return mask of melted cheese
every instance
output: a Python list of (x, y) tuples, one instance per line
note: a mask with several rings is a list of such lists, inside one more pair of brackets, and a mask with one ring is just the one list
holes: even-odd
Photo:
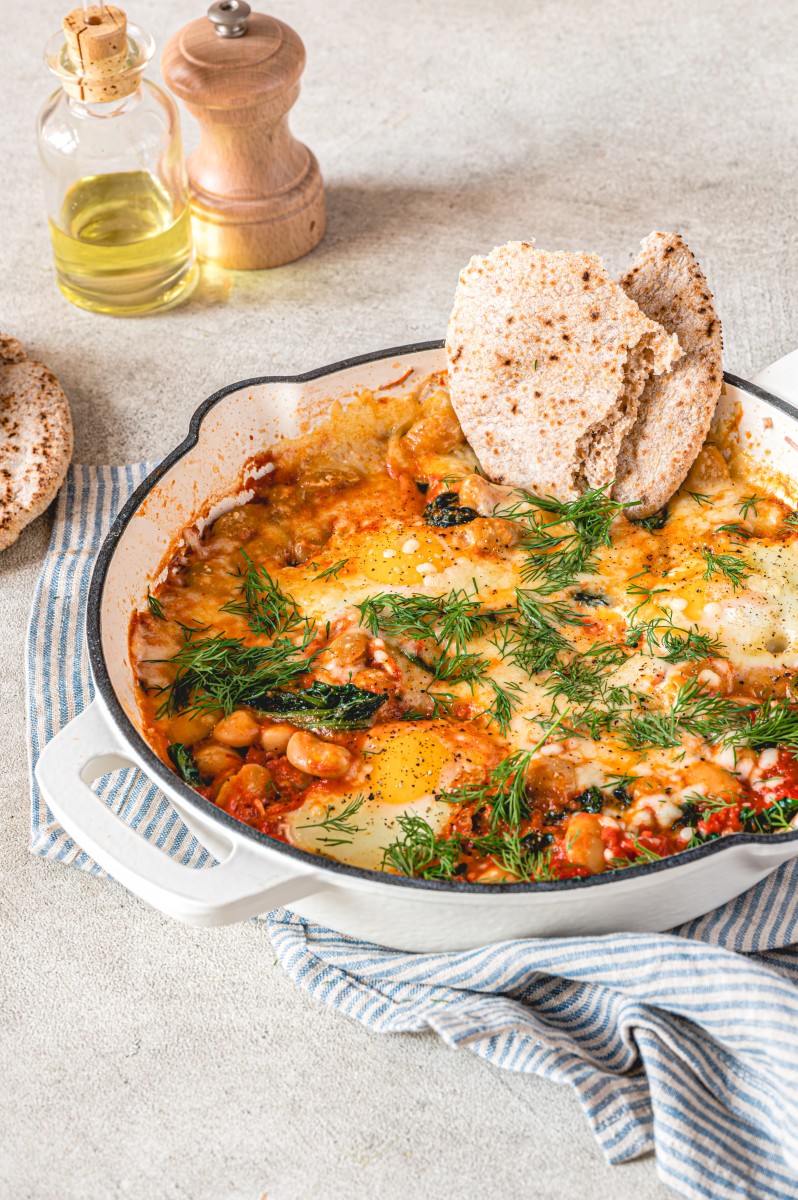
[[(460, 479), (473, 469), (473, 455), (461, 438), (444, 392), (422, 390), (418, 401), (398, 400), (393, 420), (384, 400), (364, 400), (360, 442), (354, 405), (344, 419), (337, 409), (327, 430), (274, 449), (275, 470), (261, 481), (259, 501), (224, 514), (184, 556), (173, 586), (159, 589), (169, 620), (134, 622), (133, 653), (142, 683), (155, 688), (169, 680), (156, 660), (170, 657), (183, 642), (178, 622), (256, 644), (270, 640), (251, 631), (244, 614), (226, 607), (240, 600), (241, 549), (261, 566), (326, 638), (360, 628), (359, 604), (378, 595), (439, 597), (458, 592), (495, 611), (514, 607), (517, 587), (526, 587), (523, 548), (486, 514), (472, 527), (439, 528), (424, 522), (424, 499), (412, 482), (427, 475), (435, 486), (447, 472)], [(401, 685), (390, 693), (407, 707), (429, 714), (429, 692), (444, 691), (455, 717), (377, 724), (364, 738), (346, 779), (314, 782), (284, 819), (280, 834), (298, 846), (367, 867), (379, 868), (385, 846), (398, 836), (401, 817), (421, 816), (438, 836), (450, 828), (454, 809), (438, 796), (465, 778), (483, 778), (489, 765), (517, 749), (536, 750), (536, 760), (554, 763), (573, 791), (611, 787), (614, 776), (629, 773), (642, 792), (627, 813), (610, 806), (605, 819), (619, 828), (669, 827), (679, 820), (684, 797), (697, 790), (689, 778), (710, 763), (742, 780), (759, 778), (753, 763), (686, 737), (678, 747), (635, 752), (608, 734), (597, 741), (560, 733), (558, 742), (538, 746), (552, 714), (552, 692), (545, 674), (531, 677), (498, 649), (492, 628), (465, 647), (489, 664), (482, 680), (432, 685), (419, 642), (385, 635), (370, 647), (367, 670)], [(722, 642), (724, 656), (699, 663), (669, 663), (641, 643), (612, 674), (611, 685), (631, 690), (640, 711), (659, 713), (671, 704), (678, 688), (693, 677), (712, 693), (775, 686), (798, 666), (798, 537), (783, 525), (784, 506), (768, 498), (760, 515), (742, 502), (754, 490), (746, 478), (733, 478), (716, 448), (706, 447), (682, 491), (669, 502), (667, 522), (655, 534), (621, 516), (614, 522), (610, 544), (595, 551), (595, 567), (554, 598), (576, 608), (586, 624), (562, 629), (579, 654), (599, 642), (625, 645), (632, 624), (669, 616), (679, 630), (694, 628)], [(708, 571), (704, 550), (733, 555), (746, 565), (739, 586), (721, 573)], [(503, 734), (487, 715), (496, 696), (491, 681), (513, 697), (513, 714)], [(339, 685), (358, 677), (365, 664), (338, 663), (333, 658), (318, 677)], [(363, 801), (340, 840), (326, 827), (362, 797)], [(151, 692), (140, 699), (156, 739), (165, 736)], [(559, 698), (554, 709), (567, 716), (568, 706)]]

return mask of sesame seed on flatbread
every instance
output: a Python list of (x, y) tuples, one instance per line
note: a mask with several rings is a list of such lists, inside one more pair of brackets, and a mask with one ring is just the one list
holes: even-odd
[(446, 341), (451, 399), (460, 423), (486, 474), (495, 481), (567, 500), (587, 489), (611, 484), (622, 440), (637, 418), (639, 398), (650, 376), (668, 371), (681, 354), (678, 340), (644, 314), (607, 273), (598, 255), (536, 250), (531, 242), (514, 242), (498, 247), (485, 257), (474, 257), (460, 275)]
[(651, 318), (677, 337), (684, 353), (668, 375), (650, 378), (640, 399), (637, 419), (624, 438), (618, 458), (614, 499), (641, 502), (626, 512), (631, 519), (642, 518), (660, 510), (685, 479), (707, 435), (722, 388), (722, 331), (711, 293), (702, 270), (683, 239), (676, 233), (653, 232), (642, 243), (641, 252), (619, 281), (626, 294)]
[(73, 442), (72, 422), (67, 398), (54, 375), (42, 364), (28, 358), (22, 346), (16, 339), (0, 334), (0, 551), (15, 541), (24, 527), (44, 511), (56, 495), (64, 479), (71, 457)]

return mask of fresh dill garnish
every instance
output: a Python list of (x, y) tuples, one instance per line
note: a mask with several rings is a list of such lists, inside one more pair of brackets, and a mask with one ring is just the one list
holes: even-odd
[(432, 673), (433, 682), (460, 682), (472, 684), (483, 678), (489, 667), (488, 661), (479, 655), (471, 653), (461, 653), (456, 651), (451, 654), (443, 654), (433, 658), (429, 665), (423, 658), (406, 653), (405, 656)]
[(420, 594), (406, 595), (382, 593), (369, 597), (357, 606), (363, 624), (375, 634), (381, 631), (392, 637), (402, 637), (418, 640), (433, 639), (446, 653), (452, 646), (459, 653), (464, 653), (470, 641), (484, 633), (496, 621), (512, 614), (514, 610), (508, 608), (497, 610), (485, 609), (478, 597), (478, 590), (475, 582), (472, 590), (458, 589), (437, 597)]
[(558, 712), (558, 699), (562, 697), (566, 699), (573, 714), (572, 725), (574, 732), (595, 740), (605, 732), (631, 708), (635, 694), (628, 686), (615, 684), (612, 678), (615, 672), (628, 659), (624, 649), (611, 641), (593, 644), (583, 656), (574, 656), (570, 661), (558, 661), (551, 670), (546, 681), (545, 690), (552, 698), (552, 716)]
[(720, 640), (700, 631), (696, 625), (685, 629), (677, 625), (670, 609), (662, 609), (660, 615), (639, 623), (632, 623), (627, 631), (626, 640), (627, 646), (638, 648), (642, 638), (652, 656), (658, 650), (665, 651), (658, 656), (669, 663), (701, 661), (709, 657), (725, 657), (725, 649)]
[(534, 834), (521, 836), (516, 830), (507, 833), (486, 835), (472, 839), (471, 852), (477, 856), (489, 858), (504, 871), (524, 881), (543, 881), (555, 878), (551, 863), (551, 849), (541, 843), (546, 839), (551, 840), (551, 835)]
[(743, 498), (740, 503), (739, 510), (744, 520), (748, 517), (749, 511), (753, 511), (755, 517), (758, 515), (757, 505), (763, 498), (752, 494)]
[(740, 814), (741, 823), (746, 832), (767, 833), (782, 832), (787, 833), (795, 831), (792, 822), (798, 814), (798, 799), (791, 797), (784, 797), (775, 801), (769, 806), (758, 813), (748, 807), (742, 808)]
[(439, 691), (434, 692), (427, 688), (425, 694), (432, 703), (432, 713), (412, 710), (404, 714), (402, 720), (437, 719), (448, 716), (456, 699), (455, 693)]
[(397, 823), (402, 831), (400, 836), (384, 848), (381, 869), (392, 868), (399, 873), (414, 878), (439, 879), (451, 879), (461, 858), (462, 846), (461, 839), (456, 835), (449, 838), (439, 838), (427, 821), (420, 817), (405, 813), (397, 816)]
[(456, 834), (439, 838), (432, 827), (421, 817), (404, 814), (396, 818), (402, 834), (383, 850), (382, 871), (389, 867), (406, 876), (429, 879), (450, 879), (464, 870), (463, 854), (492, 859), (502, 870), (524, 881), (554, 879), (551, 863), (551, 851), (545, 843), (551, 840), (549, 835), (534, 834), (522, 836), (516, 831), (489, 834), (471, 838)]
[(610, 865), (613, 869), (625, 868), (631, 866), (660, 861), (663, 856), (643, 845), (638, 838), (633, 838), (632, 841), (637, 855), (633, 858), (624, 857), (612, 859)]
[(241, 599), (228, 602), (221, 606), (221, 611), (244, 617), (251, 630), (256, 634), (269, 636), (278, 633), (284, 634), (303, 626), (308, 627), (308, 622), (301, 614), (295, 601), (283, 591), (278, 582), (271, 577), (265, 567), (256, 565), (242, 548), (241, 553), (244, 560), (244, 569), (239, 571)]
[(489, 772), (487, 780), (480, 784), (466, 784), (441, 794), (439, 798), (449, 803), (464, 804), (476, 804), (478, 809), (490, 803), (490, 824), (493, 832), (502, 824), (516, 830), (528, 813), (528, 800), (526, 790), (526, 776), (533, 755), (533, 751), (517, 751), (500, 762)]
[(548, 630), (555, 625), (569, 625), (581, 627), (585, 624), (584, 618), (570, 607), (566, 601), (550, 600), (544, 601), (538, 598), (529, 590), (515, 588), (515, 595), (518, 614), (520, 619), (536, 628)]
[(750, 531), (739, 521), (722, 524), (716, 527), (716, 532), (721, 533), (725, 533), (729, 535), (743, 539), (749, 539), (752, 535)]
[(698, 630), (695, 625), (686, 630), (673, 626), (664, 632), (661, 639), (661, 646), (666, 652), (660, 656), (669, 663), (700, 661), (710, 657), (725, 657), (725, 648), (720, 640)]
[(314, 580), (337, 579), (340, 572), (347, 564), (349, 559), (345, 557), (324, 570), (314, 575)]
[(494, 679), (488, 678), (485, 682), (493, 694), (493, 698), (483, 714), (488, 720), (489, 725), (495, 723), (502, 736), (506, 736), (514, 713), (523, 696), (523, 691), (519, 683), (511, 682), (500, 684)]
[(717, 554), (705, 547), (700, 551), (705, 563), (704, 579), (709, 580), (715, 575), (720, 575), (724, 577), (731, 583), (734, 590), (744, 586), (744, 581), (750, 573), (748, 566), (744, 559), (730, 553)]
[(690, 496), (700, 507), (707, 505), (712, 505), (715, 503), (710, 496), (697, 492), (688, 491), (686, 494)]
[(787, 514), (783, 519), (783, 524), (791, 529), (798, 528), (798, 509)]
[(325, 833), (335, 835), (331, 836), (318, 837), (318, 841), (330, 847), (352, 844), (355, 834), (362, 831), (363, 827), (358, 825), (352, 820), (364, 805), (366, 797), (361, 793), (347, 803), (339, 813), (335, 813), (331, 805), (326, 806), (326, 815), (321, 821), (297, 826), (301, 829), (324, 829)]
[(567, 715), (567, 709), (550, 723), (537, 743), (528, 751), (516, 751), (497, 764), (482, 783), (467, 783), (451, 790), (440, 793), (439, 799), (452, 804), (475, 804), (477, 811), (487, 805), (491, 806), (490, 821), (491, 831), (496, 832), (498, 826), (504, 825), (516, 830), (528, 812), (528, 803), (526, 791), (526, 776), (533, 757)]
[(708, 842), (717, 839), (720, 835), (719, 833), (703, 834), (697, 829), (694, 829), (691, 836), (690, 841), (686, 844), (685, 849), (690, 850), (703, 846)]
[(729, 730), (724, 737), (724, 744), (728, 746), (746, 746), (758, 750), (778, 745), (787, 747), (794, 751), (798, 750), (798, 708), (792, 707), (787, 698), (774, 701), (766, 701), (758, 707), (750, 706), (746, 712), (747, 719), (741, 721), (739, 725)]
[(490, 638), (502, 659), (509, 659), (530, 676), (547, 669), (556, 661), (559, 654), (570, 651), (574, 649), (557, 626), (568, 625), (581, 627), (585, 622), (565, 601), (544, 601), (528, 590), (516, 588), (515, 594), (517, 609), (516, 619), (499, 627)]
[(697, 736), (711, 743), (720, 742), (739, 726), (740, 722), (753, 708), (749, 705), (742, 705), (727, 697), (705, 690), (695, 677), (678, 686), (672, 707), (667, 710), (626, 715), (620, 722), (615, 732), (630, 749), (641, 750), (653, 748), (678, 748), (685, 734)]
[(694, 806), (698, 811), (698, 819), (702, 819), (704, 815), (721, 812), (738, 806), (740, 802), (739, 796), (710, 794), (705, 795), (698, 792), (692, 792), (683, 796), (684, 803)]
[(186, 641), (179, 651), (169, 659), (156, 661), (169, 663), (177, 669), (174, 680), (162, 690), (163, 698), (155, 718), (169, 717), (180, 711), (195, 713), (218, 709), (227, 715), (242, 704), (257, 707), (257, 700), (267, 694), (295, 682), (309, 670), (316, 653), (307, 656), (306, 650), (313, 633), (309, 629), (297, 645), (285, 637), (278, 637), (272, 644), (264, 646), (247, 646), (241, 640), (218, 634), (208, 638), (194, 638), (192, 630), (185, 630)]
[[(519, 500), (505, 508), (496, 509), (495, 515), (522, 524), (523, 530), (519, 546), (527, 558), (520, 569), (523, 582), (532, 583), (540, 594), (551, 594), (573, 584), (579, 575), (594, 570), (596, 565), (594, 553), (601, 545), (610, 546), (610, 528), (615, 518), (629, 504), (608, 499), (606, 487), (586, 492), (575, 500), (563, 502), (550, 496), (540, 497), (521, 491)], [(542, 513), (554, 516), (552, 521), (542, 520)]]
[[(631, 583), (626, 589), (626, 594), (639, 600), (630, 611), (628, 615), (628, 620), (633, 621), (639, 611), (643, 608), (652, 603), (652, 598), (657, 595), (666, 593), (668, 589), (664, 587), (646, 587), (643, 585)], [(648, 572), (642, 572), (643, 575)]]
[(570, 661), (560, 663), (553, 667), (546, 681), (545, 690), (549, 695), (564, 696), (572, 705), (582, 708), (593, 704), (602, 698), (608, 676), (626, 661), (626, 655), (622, 648), (613, 643), (596, 643), (583, 655), (573, 657)]
[(161, 601), (148, 590), (147, 596), (147, 600), (150, 612), (152, 616), (159, 620), (166, 620), (164, 609)]

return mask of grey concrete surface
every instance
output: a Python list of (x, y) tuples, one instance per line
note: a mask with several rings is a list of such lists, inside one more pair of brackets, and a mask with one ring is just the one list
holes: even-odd
[[(296, 26), (307, 43), (309, 63), (293, 126), (321, 160), (329, 196), (330, 232), (308, 259), (270, 274), (208, 273), (189, 304), (158, 319), (113, 321), (71, 309), (54, 287), (33, 130), (34, 112), (50, 90), (40, 51), (62, 15), (62, 4), (44, 0), (22, 11), (3, 3), (5, 53), (0, 82), (4, 171), (0, 200), (0, 328), (18, 336), (60, 376), (74, 407), (77, 461), (96, 462), (157, 458), (180, 439), (196, 403), (221, 384), (260, 373), (301, 371), (346, 355), (443, 334), (458, 269), (472, 255), (508, 238), (535, 236), (542, 247), (597, 249), (619, 270), (651, 228), (682, 230), (705, 266), (724, 321), (726, 367), (747, 375), (795, 347), (798, 336), (796, 201), (798, 102), (794, 73), (798, 4), (697, 0), (395, 0), (274, 0), (269, 9)], [(586, 1197), (645, 1200), (666, 1195), (651, 1159), (612, 1170), (603, 1163), (570, 1093), (544, 1081), (500, 1072), (427, 1036), (379, 1038), (310, 1001), (283, 977), (263, 930), (253, 924), (198, 932), (171, 923), (115, 886), (27, 856), (28, 789), (23, 722), (23, 636), (31, 594), (50, 530), (45, 516), (0, 558), (0, 871), (0, 1195), (3, 1200), (277, 1200), (490, 1196), (498, 1199)], [(161, 47), (179, 25), (203, 12), (204, 0), (131, 0), (129, 15), (154, 33)]]

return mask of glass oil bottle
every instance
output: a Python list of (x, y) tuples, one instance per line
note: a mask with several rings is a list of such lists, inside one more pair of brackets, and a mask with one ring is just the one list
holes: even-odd
[(71, 11), (45, 50), (46, 63), (62, 84), (45, 104), (38, 118), (38, 138), (58, 287), (70, 302), (87, 310), (116, 315), (143, 314), (174, 305), (189, 293), (196, 271), (189, 212), (186, 176), (177, 110), (171, 98), (142, 75), (154, 51), (154, 39), (127, 21), (125, 13), (112, 5), (93, 5)]

